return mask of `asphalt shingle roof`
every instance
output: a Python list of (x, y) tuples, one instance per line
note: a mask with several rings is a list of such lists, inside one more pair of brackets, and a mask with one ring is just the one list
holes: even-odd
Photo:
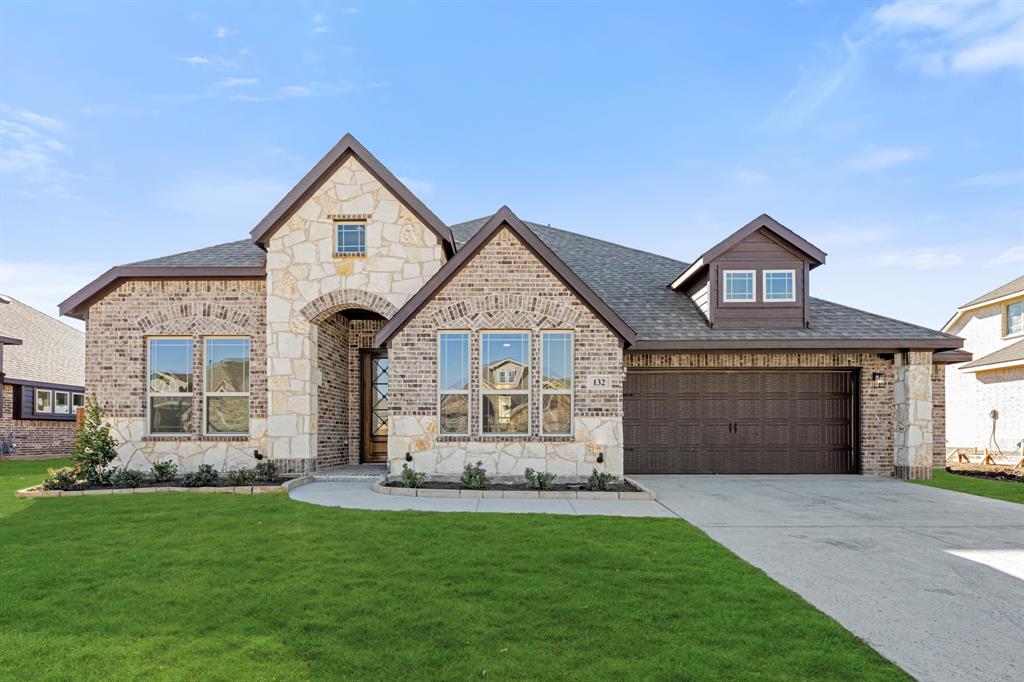
[(189, 266), (193, 267), (214, 266), (244, 267), (248, 266), (263, 267), (267, 254), (250, 240), (246, 239), (160, 257), (126, 264), (127, 266), (172, 267)]
[(22, 345), (6, 345), (3, 350), (3, 371), (7, 379), (37, 382), (84, 386), (85, 333), (16, 300), (7, 296), (0, 296), (0, 336), (13, 337), (22, 341)]
[(1021, 276), (960, 306), (961, 308), (965, 308), (980, 304), (990, 300), (1013, 294), (1019, 292), (1024, 291), (1024, 276)]
[(1024, 361), (1024, 339), (1017, 342), (969, 362), (962, 365), (960, 369), (969, 368), (977, 368), (1002, 363), (1020, 361)]
[[(638, 333), (638, 340), (651, 341), (695, 340), (762, 340), (785, 339), (825, 340), (858, 339), (956, 339), (938, 331), (812, 297), (810, 303), (811, 327), (806, 329), (765, 329), (723, 330), (710, 328), (703, 315), (688, 296), (667, 286), (690, 264), (684, 262), (540, 224), (525, 223), (620, 316)], [(486, 222), (487, 217), (451, 226), (457, 243), (460, 247)]]

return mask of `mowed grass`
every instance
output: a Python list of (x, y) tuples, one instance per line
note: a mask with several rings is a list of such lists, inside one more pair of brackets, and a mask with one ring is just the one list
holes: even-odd
[(0, 463), (0, 669), (19, 679), (541, 679), (906, 679), (903, 672), (830, 619), (687, 524), (677, 520), (517, 515), (364, 512), (315, 507), (278, 495), (253, 496), (169, 494), (14, 500), (13, 490), (38, 481), (52, 462)]
[(943, 469), (934, 469), (932, 480), (920, 480), (912, 482), (923, 485), (1017, 503), (1024, 504), (1024, 484), (1010, 481), (1001, 481), (953, 474)]

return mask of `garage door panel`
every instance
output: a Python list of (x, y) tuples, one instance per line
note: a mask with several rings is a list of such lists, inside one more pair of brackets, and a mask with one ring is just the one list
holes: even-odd
[(854, 473), (858, 467), (853, 448), (853, 404), (854, 377), (851, 371), (801, 370), (661, 370), (628, 373), (624, 402), (625, 465), (627, 473)]

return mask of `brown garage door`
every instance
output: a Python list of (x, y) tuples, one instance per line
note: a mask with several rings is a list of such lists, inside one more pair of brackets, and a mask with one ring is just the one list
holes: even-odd
[(633, 370), (627, 374), (624, 403), (625, 472), (638, 473), (856, 473), (858, 469), (854, 445), (854, 377), (852, 371), (738, 371), (724, 370), (702, 371), (681, 370), (655, 371)]

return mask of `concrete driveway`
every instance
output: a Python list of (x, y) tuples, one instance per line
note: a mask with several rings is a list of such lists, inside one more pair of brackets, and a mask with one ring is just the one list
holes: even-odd
[(1024, 506), (887, 479), (853, 476), (634, 476), (655, 491), (659, 502), (829, 615), (915, 677), (924, 680), (1023, 680), (1024, 668)]

